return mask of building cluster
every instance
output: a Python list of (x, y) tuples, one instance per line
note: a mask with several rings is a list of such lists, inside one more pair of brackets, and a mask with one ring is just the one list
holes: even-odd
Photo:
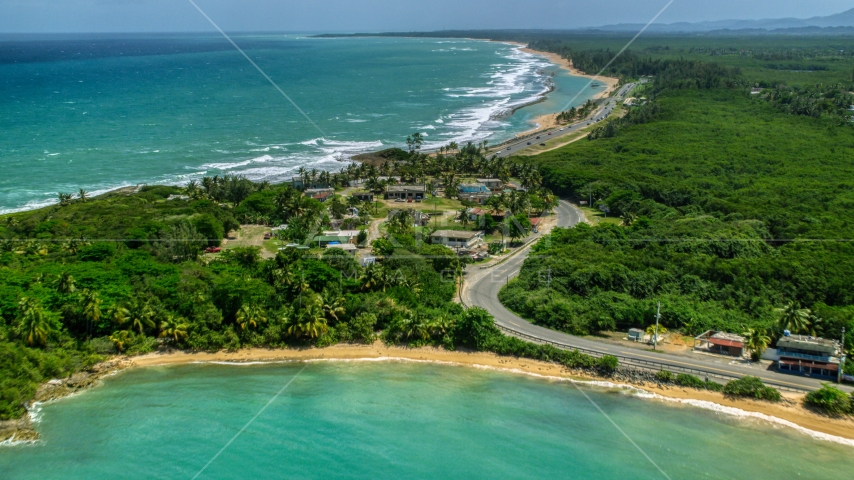
[[(781, 372), (837, 380), (842, 362), (842, 349), (839, 341), (804, 335), (792, 335), (785, 331), (783, 335), (777, 340), (775, 349), (767, 350), (763, 358), (776, 362), (776, 369)], [(745, 340), (742, 336), (730, 333), (710, 330), (696, 337), (694, 341), (694, 349), (711, 353), (726, 355), (738, 358), (746, 355)]]

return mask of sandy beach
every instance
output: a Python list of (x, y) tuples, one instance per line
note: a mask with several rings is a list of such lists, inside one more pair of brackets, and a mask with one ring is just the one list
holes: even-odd
[[(605, 379), (581, 376), (558, 365), (513, 357), (502, 357), (489, 353), (450, 351), (434, 348), (413, 349), (400, 347), (389, 347), (379, 342), (372, 345), (340, 345), (324, 348), (284, 349), (278, 350), (250, 349), (233, 352), (201, 353), (176, 352), (168, 353), (154, 353), (130, 359), (134, 367), (145, 367), (175, 365), (205, 362), (264, 362), (287, 361), (355, 360), (388, 360), (433, 362), (503, 370), (513, 373), (521, 373), (566, 380), (570, 379), (601, 382)], [(854, 420), (831, 418), (814, 413), (802, 406), (803, 395), (783, 392), (784, 400), (777, 404), (756, 401), (728, 399), (719, 393), (674, 387), (664, 388), (649, 384), (632, 386), (644, 391), (641, 395), (656, 401), (691, 405), (733, 415), (752, 418), (798, 429), (817, 438), (821, 438), (822, 434), (847, 439), (854, 446)]]
[[(571, 60), (565, 59), (558, 54), (530, 49), (526, 44), (516, 42), (502, 41), (501, 43), (516, 45), (520, 47), (523, 52), (544, 57), (561, 68), (567, 71), (574, 76), (589, 78), (605, 84), (607, 88), (592, 98), (599, 99), (607, 97), (616, 89), (619, 83), (619, 78), (600, 76), (600, 77), (582, 72), (573, 66)], [(561, 112), (557, 112), (540, 116), (533, 120), (538, 126), (530, 130), (518, 134), (517, 137), (522, 137), (558, 126), (557, 117)]]

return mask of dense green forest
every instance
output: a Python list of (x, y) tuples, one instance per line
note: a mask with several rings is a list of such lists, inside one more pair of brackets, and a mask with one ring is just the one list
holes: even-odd
[[(138, 194), (113, 194), (102, 198), (72, 201), (45, 209), (8, 216), (4, 220), (0, 275), (0, 419), (18, 415), (38, 382), (78, 370), (112, 353), (146, 353), (164, 344), (196, 350), (236, 349), (245, 346), (329, 345), (341, 341), (373, 341), (376, 331), (384, 331), (390, 342), (455, 345), (453, 328), (464, 313), (461, 307), (451, 302), (455, 289), (454, 278), (442, 278), (442, 271), (455, 268), (456, 256), (445, 247), (417, 245), (411, 237), (398, 239), (410, 249), (391, 249), (382, 264), (361, 268), (353, 257), (337, 249), (309, 256), (294, 248), (280, 253), (274, 258), (262, 261), (257, 248), (234, 248), (214, 257), (201, 255), (202, 248), (218, 244), (226, 231), (237, 226), (233, 214), (270, 215), (269, 208), (294, 225), (324, 223), (325, 208), (287, 186), (255, 185), (240, 205), (218, 203), (210, 197), (211, 185), (193, 198), (167, 198), (183, 191), (173, 187), (146, 188)], [(277, 210), (276, 197), (286, 206)], [(429, 249), (430, 260), (420, 256)]]
[[(362, 267), (352, 255), (336, 248), (321, 251), (289, 248), (263, 259), (259, 247), (231, 247), (212, 255), (204, 251), (219, 245), (228, 232), (248, 221), (276, 225), (288, 223), (281, 240), (300, 243), (331, 224), (347, 206), (338, 196), (324, 204), (287, 185), (272, 185), (229, 176), (208, 178), (180, 187), (160, 186), (144, 187), (137, 192), (116, 192), (90, 199), (82, 190), (78, 195), (61, 194), (57, 205), (33, 211), (7, 215), (0, 219), (0, 420), (21, 416), (40, 382), (73, 374), (115, 354), (141, 354), (164, 348), (212, 351), (250, 347), (320, 347), (342, 342), (372, 343), (378, 338), (389, 344), (472, 348), (559, 362), (563, 365), (609, 373), (616, 369), (616, 358), (597, 360), (585, 355), (527, 343), (501, 335), (486, 310), (466, 309), (453, 301), (464, 261), (446, 246), (425, 244), (408, 223), (373, 242), (373, 250), (381, 262)], [(509, 176), (509, 163), (484, 163), (483, 149), (470, 145), (427, 162), (414, 150), (399, 154), (406, 161), (386, 167), (397, 175), (422, 175), (425, 166), (453, 171), (478, 168), (497, 168)], [(353, 165), (337, 173), (300, 171), (304, 184), (320, 182), (341, 186), (356, 178), (368, 178), (372, 187), (382, 190), (375, 167)], [(449, 184), (460, 181), (450, 173)]]
[[(848, 48), (854, 40), (759, 37), (752, 39), (646, 39), (639, 49), (616, 60), (607, 72), (629, 80), (645, 74), (654, 78), (641, 92), (649, 97), (649, 103), (632, 109), (627, 116), (595, 130), (588, 140), (528, 159), (540, 167), (545, 185), (559, 195), (586, 201), (591, 196), (596, 206), (622, 219), (622, 225), (580, 226), (570, 230), (558, 230), (538, 245), (519, 278), (500, 294), (504, 304), (544, 325), (578, 334), (650, 325), (660, 300), (663, 325), (693, 335), (712, 328), (740, 333), (751, 327), (777, 335), (784, 326), (800, 332), (839, 338), (845, 325), (848, 348), (854, 338), (854, 268), (852, 264), (854, 228), (849, 216), (854, 202), (854, 134), (849, 113), (830, 107), (807, 113), (785, 109), (771, 95), (751, 95), (750, 90), (757, 83), (780, 91), (809, 92), (816, 104), (836, 104), (835, 94), (854, 90), (854, 61)], [(535, 47), (577, 57), (589, 72), (603, 67), (614, 49), (581, 50), (571, 42), (552, 39), (532, 42)], [(807, 62), (824, 67), (800, 74), (776, 68), (782, 62)], [(788, 326), (783, 308), (798, 312), (805, 320)], [(814, 92), (829, 92), (827, 99)]]

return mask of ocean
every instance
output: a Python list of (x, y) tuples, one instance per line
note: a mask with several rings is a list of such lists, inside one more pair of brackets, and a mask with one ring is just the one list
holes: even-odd
[[(575, 96), (579, 105), (605, 88), (587, 88), (589, 79), (572, 76), (540, 56), (524, 53), (515, 45), (463, 39), (358, 38), (322, 39), (296, 35), (237, 35), (233, 38), (321, 129), (316, 129), (251, 66), (223, 37), (212, 35), (153, 35), (0, 37), (0, 167), (5, 173), (0, 180), (0, 214), (55, 204), (58, 192), (72, 193), (82, 188), (94, 194), (137, 184), (176, 184), (209, 175), (240, 174), (254, 180), (280, 181), (294, 174), (299, 167), (338, 170), (355, 154), (405, 144), (406, 136), (418, 131), (426, 135), (427, 147), (486, 140), (496, 144), (532, 127), (533, 118), (559, 109)], [(553, 89), (546, 101), (511, 112)]]
[(582, 385), (583, 393), (570, 382), (504, 372), (449, 365), (397, 362), (321, 362), (242, 365), (198, 364), (128, 370), (105, 380), (103, 386), (39, 407), (37, 415), (41, 440), (34, 444), (0, 447), (0, 471), (4, 480), (121, 478), (125, 479), (188, 478), (213, 479), (271, 478), (429, 478), (738, 479), (845, 478), (854, 469), (854, 447), (820, 440), (779, 425), (703, 409), (641, 398), (627, 390)]

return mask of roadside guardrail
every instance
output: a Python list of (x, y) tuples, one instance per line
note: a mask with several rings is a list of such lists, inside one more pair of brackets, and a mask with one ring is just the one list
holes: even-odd
[[(665, 369), (675, 373), (684, 373), (704, 376), (710, 379), (721, 380), (725, 382), (742, 378), (742, 376), (724, 374), (699, 368), (695, 368), (676, 365), (663, 361), (652, 361), (628, 357), (566, 344), (542, 339), (501, 325), (496, 324), (497, 329), (516, 337), (542, 344), (548, 344), (564, 350), (577, 350), (582, 353), (598, 358), (608, 355), (614, 356), (619, 360), (620, 364), (653, 371), (658, 371)], [(763, 383), (776, 388), (801, 393), (809, 392), (813, 390), (807, 387), (795, 387), (778, 384), (772, 380), (763, 378)]]

